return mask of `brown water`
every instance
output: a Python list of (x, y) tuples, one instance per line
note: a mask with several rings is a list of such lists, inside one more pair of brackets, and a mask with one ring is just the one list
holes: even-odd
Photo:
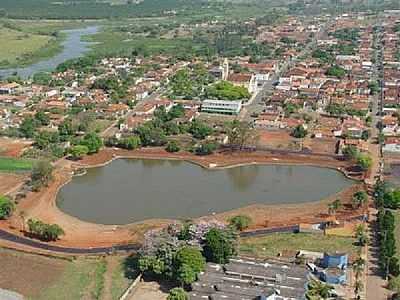
[(86, 221), (105, 224), (125, 224), (152, 218), (185, 218), (196, 217), (229, 210), (253, 204), (267, 204), (300, 203), (320, 200), (352, 185), (353, 181), (346, 178), (340, 173), (331, 169), (306, 166), (260, 165), (251, 165), (219, 170), (209, 170), (184, 161), (132, 159), (119, 159), (104, 167), (89, 169), (86, 175), (73, 178), (72, 182), (63, 187), (58, 196), (57, 202), (60, 209), (65, 212)]

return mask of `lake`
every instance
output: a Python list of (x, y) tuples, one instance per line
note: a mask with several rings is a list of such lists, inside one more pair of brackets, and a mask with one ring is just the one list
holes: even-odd
[(338, 171), (326, 168), (303, 166), (271, 165), (252, 165), (236, 167), (225, 169), (209, 170), (185, 161), (163, 160), (133, 159), (118, 159), (103, 167), (88, 169), (86, 175), (74, 177), (72, 181), (63, 187), (60, 191), (57, 198), (57, 204), (62, 211), (85, 221), (104, 224), (125, 224), (152, 218), (190, 218), (202, 216), (255, 204), (282, 204), (318, 201), (354, 184), (352, 180), (348, 179)]
[(90, 35), (94, 34), (98, 32), (98, 26), (90, 26), (84, 28), (60, 31), (66, 35), (66, 39), (62, 42), (63, 49), (60, 53), (51, 58), (44, 60), (38, 62), (33, 64), (26, 67), (6, 69), (0, 69), (0, 76), (5, 78), (12, 75), (16, 73), (21, 77), (25, 79), (33, 75), (38, 72), (45, 71), (52, 71), (60, 64), (70, 59), (81, 57), (89, 50), (89, 46), (91, 43), (80, 40), (83, 36)]

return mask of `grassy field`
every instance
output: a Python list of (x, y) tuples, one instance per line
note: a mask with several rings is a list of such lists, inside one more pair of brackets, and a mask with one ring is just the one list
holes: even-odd
[(0, 35), (3, 41), (0, 50), (0, 66), (7, 66), (17, 64), (20, 60), (25, 61), (28, 57), (36, 55), (34, 54), (39, 51), (46, 46), (50, 46), (54, 39), (49, 36), (33, 34), (26, 33), (2, 27), (0, 27)]
[(0, 157), (0, 172), (13, 172), (28, 171), (32, 169), (33, 165), (33, 161), (24, 159), (20, 159), (5, 157)]
[(355, 240), (353, 238), (332, 236), (327, 236), (315, 234), (306, 234), (300, 233), (296, 234), (286, 233), (278, 233), (259, 237), (243, 238), (240, 241), (240, 254), (245, 255), (261, 257), (276, 257), (281, 252), (285, 250), (288, 251), (294, 251), (303, 250), (323, 252), (333, 252), (335, 251), (346, 252), (350, 254), (356, 254), (357, 248), (354, 244)]
[(0, 35), (3, 41), (0, 51), (0, 68), (4, 68), (22, 66), (28, 65), (53, 56), (62, 50), (61, 43), (65, 36), (59, 32), (62, 30), (76, 28), (86, 26), (86, 23), (75, 21), (40, 21), (18, 20), (0, 20)]
[(75, 300), (83, 299), (94, 300), (98, 299), (117, 300), (122, 294), (132, 281), (132, 279), (125, 276), (125, 270), (123, 266), (124, 257), (116, 256), (111, 256), (104, 258), (80, 258), (72, 261), (47, 257), (19, 252), (0, 248), (0, 263), (1, 267), (0, 278), (0, 285), (2, 288), (12, 290), (21, 294), (27, 299), (36, 300)]

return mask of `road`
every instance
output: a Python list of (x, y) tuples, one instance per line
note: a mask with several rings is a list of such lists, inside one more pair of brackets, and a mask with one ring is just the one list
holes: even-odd
[[(388, 291), (385, 287), (387, 283), (387, 281), (383, 279), (378, 263), (379, 249), (377, 237), (376, 218), (377, 211), (374, 209), (370, 211), (370, 219), (368, 223), (368, 226), (370, 238), (370, 242), (367, 249), (367, 269), (366, 292), (366, 300), (382, 300), (387, 299)], [(380, 120), (380, 117), (382, 113), (383, 101), (383, 75), (382, 60), (383, 46), (380, 46), (375, 58), (377, 63), (374, 66), (373, 80), (381, 80), (381, 89), (380, 93), (372, 98), (372, 136), (377, 138), (379, 131), (376, 126)], [(376, 166), (372, 176), (372, 180), (381, 175), (380, 164), (383, 159), (381, 155), (381, 147), (380, 145), (375, 148), (375, 161), (378, 160), (378, 166)], [(381, 45), (382, 33), (379, 32), (375, 41), (375, 47)]]
[(307, 43), (303, 50), (293, 58), (290, 58), (283, 62), (278, 72), (275, 74), (264, 84), (251, 103), (243, 108), (245, 112), (243, 119), (250, 121), (254, 119), (252, 115), (261, 113), (265, 107), (265, 98), (273, 93), (274, 87), (274, 83), (277, 82), (280, 76), (285, 73), (293, 67), (299, 61), (304, 57), (308, 56), (310, 52), (314, 49), (316, 45), (318, 40), (327, 35), (326, 28), (330, 27), (331, 21), (322, 25), (320, 31), (318, 31), (309, 43)]

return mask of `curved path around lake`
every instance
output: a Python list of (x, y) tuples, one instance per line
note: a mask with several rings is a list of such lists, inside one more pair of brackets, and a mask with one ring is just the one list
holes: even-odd
[[(129, 158), (143, 158), (176, 159), (189, 161), (205, 167), (213, 166), (219, 168), (258, 163), (263, 164), (294, 164), (327, 167), (342, 170), (349, 164), (330, 157), (316, 159), (306, 155), (278, 155), (265, 153), (223, 154), (219, 153), (205, 157), (201, 157), (185, 152), (170, 154), (161, 149), (153, 149), (129, 151), (106, 149), (95, 155), (84, 158), (79, 164), (66, 160), (61, 160), (57, 163), (53, 181), (48, 187), (37, 193), (31, 192), (17, 205), (17, 211), (10, 220), (0, 222), (0, 228), (17, 235), (21, 236), (20, 230), (22, 225), (19, 214), (22, 210), (25, 215), (25, 219), (36, 218), (48, 223), (57, 223), (63, 228), (66, 234), (58, 241), (52, 244), (60, 247), (77, 248), (101, 248), (142, 242), (143, 234), (148, 230), (165, 226), (175, 220), (151, 220), (130, 224), (117, 226), (96, 224), (82, 221), (61, 211), (56, 204), (56, 196), (60, 188), (71, 180), (73, 171), (80, 167), (89, 167), (103, 165), (118, 157)], [(321, 201), (310, 203), (282, 205), (253, 205), (223, 213), (199, 218), (203, 220), (211, 219), (223, 221), (235, 214), (248, 214), (254, 221), (251, 230), (259, 228), (288, 226), (305, 222), (313, 222), (326, 219), (327, 215), (327, 204), (339, 197), (345, 203), (350, 203), (351, 195), (362, 187), (356, 184), (350, 188)], [(337, 213), (337, 217), (345, 216), (354, 212), (345, 210)]]

